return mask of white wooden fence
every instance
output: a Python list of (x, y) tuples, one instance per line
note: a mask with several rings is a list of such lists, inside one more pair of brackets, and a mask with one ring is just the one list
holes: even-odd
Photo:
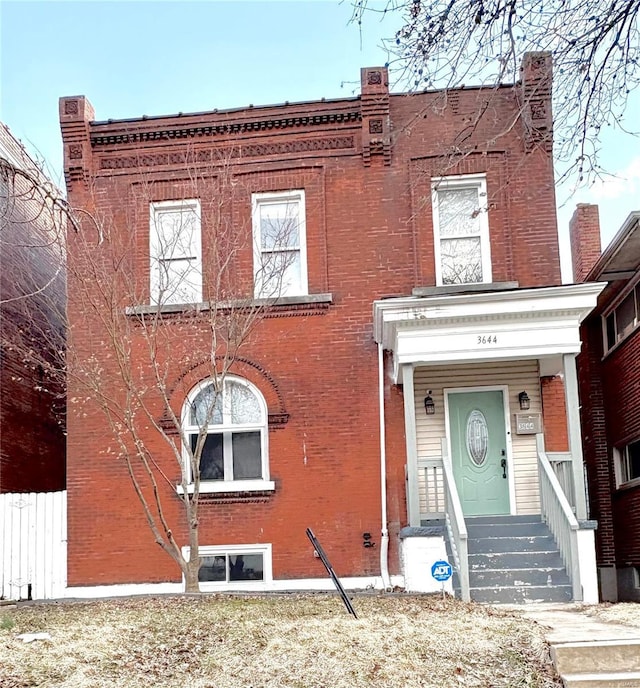
[(67, 492), (63, 491), (50, 493), (0, 493), (0, 595), (6, 599), (47, 599), (63, 597), (66, 585), (67, 525)]

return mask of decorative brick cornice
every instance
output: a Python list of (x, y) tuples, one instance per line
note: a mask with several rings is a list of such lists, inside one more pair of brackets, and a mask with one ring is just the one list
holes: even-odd
[(172, 152), (150, 153), (145, 153), (138, 155), (114, 156), (105, 156), (100, 159), (100, 170), (107, 170), (145, 168), (162, 166), (216, 163), (216, 160), (234, 158), (252, 158), (266, 156), (282, 156), (319, 151), (349, 150), (355, 148), (355, 141), (353, 136), (334, 136), (332, 137), (250, 144), (231, 147), (227, 150), (220, 148), (194, 151), (184, 150), (177, 150)]
[(362, 153), (364, 166), (370, 166), (372, 156), (382, 156), (385, 165), (391, 164), (390, 113), (390, 103), (388, 73), (386, 68), (379, 67), (377, 68), (363, 68), (361, 72)]
[(201, 124), (196, 125), (168, 126), (157, 129), (136, 130), (106, 133), (92, 132), (90, 138), (92, 147), (120, 144), (176, 140), (183, 139), (222, 136), (236, 136), (240, 134), (263, 132), (293, 128), (323, 126), (359, 122), (361, 117), (360, 112), (356, 110), (344, 112), (317, 113), (313, 115), (295, 116), (248, 121), (226, 122), (205, 125)]

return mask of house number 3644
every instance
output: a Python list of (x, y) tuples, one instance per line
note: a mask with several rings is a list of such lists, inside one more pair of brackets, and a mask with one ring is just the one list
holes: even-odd
[(493, 344), (497, 344), (497, 335), (493, 334), (487, 335), (477, 335), (477, 344), (480, 345)]

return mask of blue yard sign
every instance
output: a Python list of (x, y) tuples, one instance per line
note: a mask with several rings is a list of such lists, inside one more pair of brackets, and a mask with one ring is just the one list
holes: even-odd
[(448, 580), (452, 575), (452, 568), (450, 564), (445, 561), (441, 560), (436, 562), (432, 565), (431, 572), (433, 578), (437, 581), (444, 582)]

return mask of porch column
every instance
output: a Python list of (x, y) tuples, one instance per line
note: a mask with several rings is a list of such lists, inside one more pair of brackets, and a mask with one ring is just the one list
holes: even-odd
[(414, 379), (414, 370), (412, 365), (403, 365), (402, 370), (403, 394), (404, 400), (405, 436), (406, 443), (407, 509), (408, 526), (420, 526), (420, 514), (417, 455), (417, 440), (415, 410)]
[(568, 428), (569, 449), (572, 459), (572, 464), (576, 518), (581, 521), (587, 519), (587, 506), (580, 420), (576, 358), (577, 354), (563, 354), (565, 402)]

